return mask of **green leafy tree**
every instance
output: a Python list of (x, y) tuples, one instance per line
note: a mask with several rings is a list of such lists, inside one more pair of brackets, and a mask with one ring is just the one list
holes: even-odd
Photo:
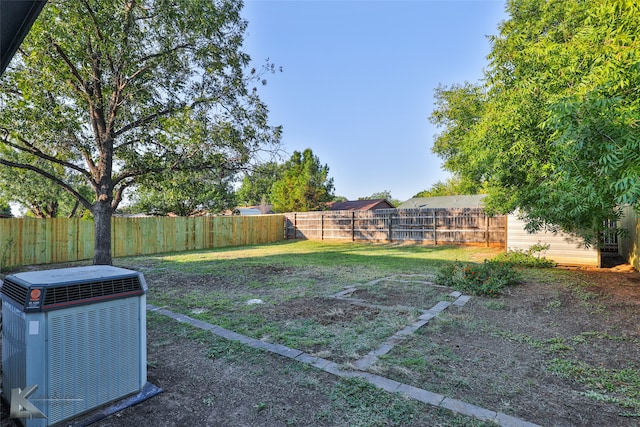
[[(111, 217), (127, 190), (148, 173), (164, 179), (166, 171), (216, 169), (231, 174), (243, 167), (256, 152), (278, 142), (279, 129), (267, 125), (267, 109), (251, 86), (262, 79), (262, 72), (247, 71), (250, 59), (241, 49), (246, 23), (240, 16), (242, 2), (233, 0), (152, 0), (146, 1), (50, 0), (22, 44), (21, 49), (0, 80), (0, 166), (34, 171), (61, 187), (91, 212), (95, 223), (94, 264), (111, 264)], [(6, 155), (7, 150), (22, 153), (57, 166), (49, 168)], [(94, 193), (86, 198), (70, 178), (79, 176)]]
[(190, 216), (208, 213), (219, 213), (235, 206), (235, 196), (233, 192), (232, 179), (209, 169), (200, 171), (172, 171), (164, 173), (163, 176), (149, 175), (142, 180), (132, 196), (133, 204), (129, 209), (133, 211), (163, 215), (171, 213), (181, 216)]
[[(527, 213), (531, 230), (553, 223), (565, 230), (579, 232), (588, 238), (596, 237), (605, 219), (616, 217), (620, 203), (640, 205), (640, 155), (637, 119), (640, 115), (640, 32), (640, 4), (623, 0), (569, 0), (558, 2), (531, 0), (508, 0), (507, 5), (508, 19), (500, 25), (498, 35), (491, 38), (493, 46), (489, 58), (490, 62), (479, 98), (479, 108), (468, 109), (478, 114), (449, 113), (452, 123), (441, 122), (448, 137), (451, 128), (461, 131), (457, 140), (440, 135), (434, 146), (447, 168), (462, 177), (485, 183), (488, 193), (487, 206), (495, 211), (508, 212), (518, 208)], [(437, 105), (438, 114), (456, 111)]]
[(371, 200), (384, 199), (388, 201), (390, 203), (395, 206), (399, 206), (400, 202), (399, 200), (393, 198), (390, 191), (386, 190), (385, 191), (373, 193), (371, 196), (359, 197), (358, 200)]
[(333, 200), (333, 179), (328, 177), (329, 169), (327, 165), (321, 165), (319, 158), (313, 154), (312, 149), (307, 149), (302, 153), (295, 151), (289, 161), (285, 163), (283, 177), (273, 184), (271, 195), (274, 210), (278, 212), (301, 212), (322, 210), (326, 209), (326, 203)]
[[(6, 203), (14, 203), (27, 209), (27, 215), (38, 218), (75, 217), (81, 217), (88, 212), (77, 200), (63, 190), (60, 186), (52, 185), (50, 180), (30, 170), (10, 168), (0, 166), (0, 199)], [(60, 174), (64, 173), (61, 167), (39, 159), (35, 157), (30, 158), (20, 153), (12, 152), (5, 155), (13, 154), (14, 161), (21, 157), (23, 161), (40, 167), (53, 173), (56, 168)], [(69, 175), (65, 180), (77, 184), (78, 191), (86, 197), (90, 199), (92, 195), (91, 188), (82, 185), (82, 181)]]
[(439, 181), (432, 185), (429, 189), (421, 191), (412, 197), (434, 197), (441, 196), (464, 195), (477, 194), (482, 193), (477, 183), (471, 183), (453, 175), (445, 181)]
[(0, 202), (0, 217), (12, 217), (12, 211), (10, 206), (8, 203)]
[[(545, 205), (554, 216), (553, 221), (566, 228), (574, 224), (598, 230), (605, 219), (618, 217), (620, 205), (629, 204), (640, 208), (640, 130), (638, 123), (640, 114), (640, 3), (620, 0), (590, 1), (581, 16), (584, 20), (575, 33), (563, 40), (552, 40), (546, 47), (540, 40), (535, 46), (557, 51), (561, 57), (569, 57), (554, 70), (572, 77), (571, 89), (554, 98), (545, 125), (552, 133), (555, 148), (552, 160), (557, 169), (544, 188), (564, 194), (561, 212), (553, 203), (553, 199), (546, 197), (536, 216), (542, 216)], [(579, 4), (567, 12), (573, 15), (575, 9), (582, 11)]]
[(588, 4), (574, 1), (560, 2), (556, 4), (518, 0), (508, 2), (507, 9), (512, 18), (501, 25), (500, 34), (492, 39), (493, 47), (490, 57), (491, 66), (487, 75), (489, 102), (482, 120), (478, 124), (475, 134), (479, 143), (493, 158), (487, 173), (489, 194), (487, 201), (489, 209), (505, 212), (520, 208), (528, 215), (530, 228), (538, 228), (546, 222), (564, 226), (569, 230), (593, 228), (593, 223), (585, 224), (585, 219), (569, 214), (578, 199), (583, 199), (582, 190), (574, 185), (563, 188), (558, 187), (558, 175), (564, 167), (556, 161), (555, 154), (558, 147), (552, 130), (543, 124), (549, 119), (551, 105), (558, 99), (574, 90), (573, 79), (580, 79), (580, 72), (566, 73), (559, 71), (569, 64), (579, 61), (578, 52), (570, 52), (561, 47), (580, 30)]
[(248, 206), (255, 205), (262, 205), (271, 204), (271, 191), (275, 182), (282, 178), (284, 171), (284, 165), (273, 161), (258, 165), (250, 172), (245, 174), (236, 195), (238, 203)]
[[(484, 115), (487, 102), (487, 95), (483, 87), (466, 82), (461, 85), (455, 84), (448, 88), (440, 85), (434, 90), (435, 108), (429, 118), (430, 122), (443, 130), (435, 138), (432, 151), (444, 160), (444, 168), (454, 172), (456, 177), (446, 182), (437, 184), (436, 192), (452, 192), (456, 194), (476, 194), (488, 177), (486, 172), (489, 168), (494, 157), (491, 152), (482, 145), (484, 141), (477, 134), (479, 129), (476, 125)], [(453, 195), (451, 194), (436, 194), (440, 195)]]

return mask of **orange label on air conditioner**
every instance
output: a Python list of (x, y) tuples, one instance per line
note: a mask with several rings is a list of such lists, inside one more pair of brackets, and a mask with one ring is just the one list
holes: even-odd
[(38, 301), (40, 298), (41, 294), (41, 290), (39, 289), (32, 289), (30, 293), (30, 300), (33, 301)]

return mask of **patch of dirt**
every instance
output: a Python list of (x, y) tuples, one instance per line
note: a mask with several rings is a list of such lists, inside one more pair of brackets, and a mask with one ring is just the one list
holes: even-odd
[(452, 292), (451, 289), (423, 284), (419, 287), (406, 288), (401, 286), (391, 284), (387, 284), (383, 289), (370, 289), (366, 288), (356, 289), (350, 296), (350, 297), (381, 305), (404, 307), (410, 307), (422, 310), (426, 310), (432, 307), (440, 301), (448, 301), (453, 299), (448, 295)]
[[(388, 375), (399, 381), (421, 387), (546, 426), (640, 426), (640, 413), (630, 417), (621, 415), (630, 411), (619, 405), (608, 404), (587, 396), (596, 393), (607, 395), (607, 384), (589, 384), (554, 374), (551, 367), (559, 361), (583, 362), (593, 367), (619, 371), (625, 369), (639, 370), (638, 348), (640, 341), (640, 274), (636, 272), (622, 273), (600, 269), (596, 271), (571, 271), (573, 285), (553, 285), (541, 283), (530, 283), (509, 289), (508, 294), (497, 300), (475, 297), (461, 309), (452, 307), (443, 318), (438, 318), (419, 331), (417, 340), (428, 340), (438, 351), (437, 356), (423, 355), (430, 371), (418, 375), (410, 369), (382, 366), (376, 366), (379, 373)], [(640, 390), (630, 392), (637, 396)]]
[(209, 345), (176, 334), (175, 325), (167, 325), (150, 329), (148, 339), (149, 359), (148, 381), (164, 390), (162, 393), (136, 406), (125, 410), (92, 425), (96, 427), (123, 427), (163, 426), (172, 427), (197, 426), (215, 426), (262, 427), (298, 425), (303, 426), (329, 426), (344, 422), (338, 413), (328, 418), (323, 414), (331, 412), (331, 401), (326, 392), (335, 382), (335, 376), (314, 370), (304, 370), (298, 364), (268, 353), (243, 350), (241, 346), (230, 346), (227, 340), (214, 338), (212, 342), (220, 344), (222, 352), (234, 352), (234, 358), (212, 356)]
[[(451, 307), (446, 311), (446, 321), (429, 323), (408, 341), (422, 346), (426, 340), (452, 353), (449, 359), (435, 360), (426, 352), (419, 356), (434, 366), (432, 374), (413, 375), (409, 369), (388, 369), (389, 376), (394, 375), (404, 382), (493, 410), (507, 413), (544, 426), (638, 426), (640, 418), (619, 416), (625, 410), (617, 405), (590, 399), (585, 393), (590, 390), (586, 384), (551, 373), (548, 366), (555, 359), (579, 360), (606, 369), (639, 368), (638, 345), (640, 341), (640, 272), (616, 269), (579, 270), (568, 272), (567, 284), (528, 283), (511, 289), (500, 299), (474, 297), (463, 308)], [(162, 394), (94, 424), (98, 427), (183, 426), (348, 426), (346, 419), (331, 409), (331, 399), (326, 392), (337, 381), (335, 377), (274, 355), (240, 347), (225, 351), (233, 356), (217, 357), (211, 351), (211, 342), (198, 341), (181, 333), (172, 319), (153, 322), (148, 330), (148, 380), (164, 390)], [(378, 310), (331, 298), (295, 298), (266, 311), (267, 317), (276, 320), (307, 317), (324, 324), (347, 322), (357, 316), (375, 316)], [(148, 281), (156, 286), (173, 286), (186, 291), (192, 287), (214, 287), (221, 291), (235, 287), (211, 277), (176, 275), (169, 272), (162, 278), (149, 276)], [(273, 280), (289, 273), (287, 269), (263, 268), (250, 274)], [(385, 305), (411, 305), (406, 295), (389, 291), (384, 296)], [(0, 427), (15, 426), (3, 407)], [(570, 348), (553, 350), (553, 343), (563, 343)], [(435, 425), (417, 420), (412, 426)], [(225, 340), (214, 338), (224, 347)], [(367, 297), (362, 290), (357, 297)]]
[(314, 320), (323, 325), (327, 325), (339, 322), (349, 322), (359, 315), (369, 320), (373, 319), (379, 314), (380, 309), (355, 305), (347, 301), (331, 298), (298, 298), (287, 301), (285, 303), (260, 311), (266, 315), (268, 319), (277, 321), (302, 318), (310, 319)]

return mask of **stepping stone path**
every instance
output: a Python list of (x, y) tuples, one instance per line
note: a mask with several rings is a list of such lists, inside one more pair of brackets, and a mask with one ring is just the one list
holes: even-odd
[[(345, 378), (360, 378), (379, 388), (391, 393), (401, 393), (423, 403), (475, 418), (484, 421), (490, 421), (504, 427), (540, 427), (539, 425), (502, 413), (493, 411), (436, 393), (405, 384), (367, 372), (368, 368), (375, 364), (379, 357), (388, 353), (397, 345), (452, 305), (461, 308), (472, 298), (455, 291), (448, 295), (456, 300), (452, 301), (440, 301), (428, 310), (424, 310), (415, 322), (398, 331), (376, 348), (352, 364), (357, 369), (348, 369), (332, 361), (311, 355), (299, 350), (249, 337), (157, 306), (147, 304), (147, 310), (159, 313), (201, 329), (207, 330), (220, 337), (242, 343), (251, 347), (271, 352), (315, 367), (328, 373)], [(370, 303), (364, 300), (350, 297), (357, 290), (375, 284), (383, 280), (391, 280), (389, 277), (375, 280), (361, 286), (350, 286), (330, 297), (357, 305), (389, 310), (389, 307)], [(428, 281), (424, 284), (436, 286)]]

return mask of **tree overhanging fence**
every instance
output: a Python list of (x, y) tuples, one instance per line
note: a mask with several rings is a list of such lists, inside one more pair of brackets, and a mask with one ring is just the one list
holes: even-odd
[[(114, 217), (112, 224), (112, 253), (114, 257), (144, 255), (266, 243), (283, 240), (283, 215), (256, 215), (250, 216), (172, 217), (150, 217), (136, 218)], [(44, 264), (88, 260), (93, 257), (94, 243), (94, 221), (75, 218), (38, 219), (30, 218), (8, 218), (0, 220), (0, 267), (14, 267), (23, 265)]]
[(406, 242), (438, 245), (445, 244), (481, 245), (495, 247), (506, 247), (507, 216), (488, 216), (482, 208), (447, 209), (435, 208), (422, 208), (420, 209), (388, 209), (368, 211), (334, 211), (291, 213), (285, 213), (285, 235), (287, 239), (339, 240), (389, 242)]

